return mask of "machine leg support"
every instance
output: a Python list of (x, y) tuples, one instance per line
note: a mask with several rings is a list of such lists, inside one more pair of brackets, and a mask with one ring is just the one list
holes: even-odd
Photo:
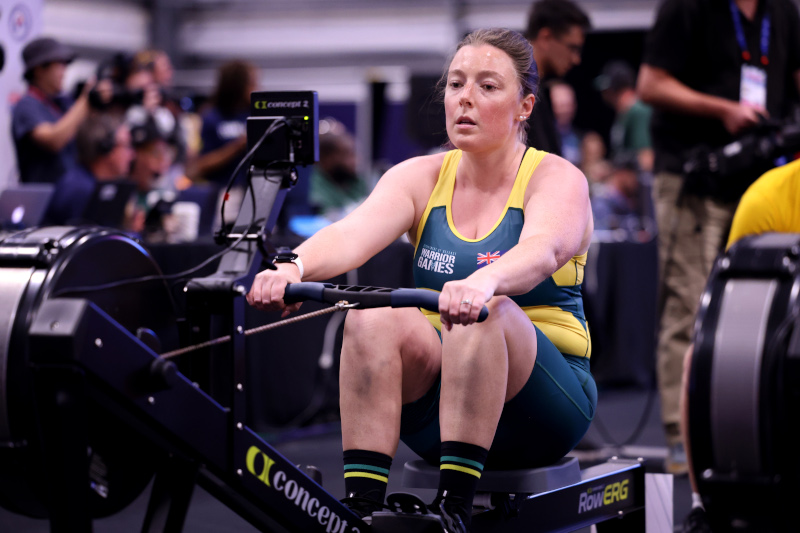
[(165, 458), (164, 463), (157, 473), (154, 481), (145, 519), (142, 529), (142, 533), (178, 533), (182, 531), (193, 493), (198, 469), (196, 464), (175, 456)]

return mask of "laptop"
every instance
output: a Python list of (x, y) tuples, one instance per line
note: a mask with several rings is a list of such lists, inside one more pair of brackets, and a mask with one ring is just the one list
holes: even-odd
[(115, 181), (98, 181), (81, 219), (85, 223), (89, 223), (112, 228), (122, 228), (127, 205), (136, 190), (135, 184), (127, 180), (119, 180)]
[(41, 225), (55, 189), (54, 184), (36, 183), (38, 184), (22, 184), (11, 186), (0, 192), (0, 228), (4, 230), (19, 230)]

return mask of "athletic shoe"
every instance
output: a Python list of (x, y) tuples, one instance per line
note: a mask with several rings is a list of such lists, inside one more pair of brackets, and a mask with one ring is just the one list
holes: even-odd
[(379, 511), (387, 508), (383, 503), (377, 500), (379, 492), (374, 490), (362, 494), (355, 492), (348, 493), (348, 496), (340, 500), (340, 501), (361, 519), (371, 516), (373, 512)]
[(467, 533), (470, 531), (471, 517), (471, 507), (463, 498), (455, 496), (448, 496), (446, 490), (444, 495), (435, 499), (433, 503), (429, 506), (430, 511), (440, 516), (444, 526), (444, 533)]

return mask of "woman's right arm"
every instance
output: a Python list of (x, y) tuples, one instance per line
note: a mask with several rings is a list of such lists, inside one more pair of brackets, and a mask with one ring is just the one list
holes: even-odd
[[(284, 309), (282, 298), (286, 283), (325, 280), (359, 267), (410, 229), (419, 218), (435, 183), (444, 155), (437, 154), (411, 159), (399, 164), (388, 171), (361, 205), (343, 219), (317, 232), (294, 250), (302, 262), (305, 271), (301, 281), (297, 265), (290, 263), (280, 263), (277, 270), (264, 270), (257, 275), (247, 297), (249, 303), (258, 308), (266, 310)], [(287, 313), (295, 309), (297, 305), (287, 308)]]

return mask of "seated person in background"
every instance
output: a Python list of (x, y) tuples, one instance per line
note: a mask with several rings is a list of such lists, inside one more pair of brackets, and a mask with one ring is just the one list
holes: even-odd
[(321, 215), (334, 220), (339, 219), (362, 201), (368, 193), (368, 188), (364, 180), (357, 175), (355, 145), (353, 137), (342, 124), (334, 119), (328, 118), (321, 121), (319, 140), (319, 161), (314, 167), (310, 178), (309, 195), (309, 202), (318, 209)]
[[(128, 177), (133, 156), (129, 127), (116, 115), (93, 113), (81, 126), (78, 131), (76, 140), (79, 164), (70, 170), (57, 181), (55, 193), (46, 216), (49, 225), (63, 225), (93, 223), (97, 222), (87, 218), (87, 208), (98, 183), (117, 181)], [(143, 222), (143, 217), (136, 218), (126, 213), (125, 229), (139, 231)]]
[(131, 167), (130, 178), (136, 185), (136, 194), (135, 211), (140, 212), (146, 221), (142, 236), (148, 240), (163, 240), (162, 217), (170, 212), (170, 207), (176, 196), (175, 192), (158, 190), (156, 185), (159, 180), (168, 170), (174, 159), (176, 148), (176, 121), (171, 112), (162, 106), (149, 110), (142, 106), (136, 106), (129, 109), (126, 115), (126, 122), (130, 129), (135, 156)]
[[(260, 309), (292, 311), (299, 305), (286, 306), (282, 300), (287, 283), (328, 279), (356, 268), (406, 233), (415, 245), (414, 270), (416, 286), (440, 292), (438, 314), (408, 308), (353, 310), (347, 314), (341, 358), (340, 383), (346, 502), (357, 514), (368, 515), (383, 504), (391, 463), (400, 439), (431, 464), (441, 464), (440, 485), (432, 510), (442, 516), (449, 533), (469, 531), (475, 489), (484, 467), (503, 469), (549, 465), (571, 451), (590, 427), (598, 395), (589, 367), (591, 347), (584, 315), (580, 287), (593, 229), (586, 177), (565, 159), (526, 146), (526, 126), (533, 109), (539, 78), (530, 43), (520, 33), (503, 29), (477, 30), (462, 40), (440, 84), (444, 91), (445, 127), (455, 150), (410, 159), (389, 169), (363, 203), (344, 218), (318, 231), (294, 250), (298, 257), (257, 275), (246, 299)], [(490, 310), (486, 322), (475, 322), (484, 303)]]
[(628, 241), (648, 240), (645, 230), (642, 226), (641, 191), (639, 180), (640, 169), (636, 154), (631, 152), (620, 154), (613, 159), (611, 173), (604, 183), (596, 188), (591, 201), (595, 224), (595, 230), (622, 230), (625, 234)]
[(581, 135), (574, 127), (573, 123), (577, 109), (576, 97), (573, 87), (562, 81), (556, 81), (550, 84), (549, 92), (556, 128), (561, 140), (562, 156), (576, 166), (580, 164), (581, 156)]
[[(735, 211), (726, 247), (728, 249), (739, 240), (747, 236), (773, 232), (786, 233), (800, 233), (800, 161), (799, 159), (765, 173), (748, 188), (742, 197)], [(681, 433), (686, 436), (684, 444), (689, 466), (688, 472), (692, 490), (692, 509), (684, 523), (684, 533), (706, 533), (710, 531), (692, 467), (688, 420), (689, 413), (688, 398), (688, 378), (691, 367), (694, 348), (693, 343), (688, 349), (684, 358), (681, 404)]]
[(594, 195), (596, 189), (602, 189), (602, 185), (611, 173), (612, 168), (610, 163), (606, 157), (607, 153), (605, 142), (599, 133), (592, 131), (588, 131), (583, 135), (581, 145), (581, 161), (579, 167), (585, 175), (590, 184), (590, 193)]
[(164, 189), (177, 189), (189, 187), (188, 179), (185, 174), (187, 160), (194, 158), (199, 152), (199, 133), (201, 125), (200, 117), (193, 110), (193, 104), (187, 93), (175, 89), (173, 84), (174, 70), (171, 60), (165, 51), (158, 49), (147, 49), (137, 52), (134, 56), (133, 61), (149, 73), (152, 82), (160, 97), (160, 106), (170, 111), (176, 122), (174, 142), (175, 156), (169, 170), (164, 172), (157, 186)]

